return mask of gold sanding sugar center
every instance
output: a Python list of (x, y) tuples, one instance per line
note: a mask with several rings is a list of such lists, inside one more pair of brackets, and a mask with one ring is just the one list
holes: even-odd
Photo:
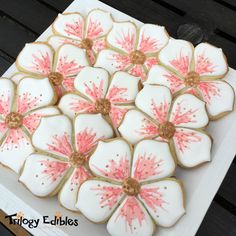
[(134, 196), (138, 194), (140, 189), (140, 185), (138, 181), (134, 179), (129, 177), (130, 178), (125, 179), (123, 182), (123, 186), (122, 186), (124, 193), (128, 194), (126, 195)]
[(103, 115), (108, 115), (111, 109), (111, 104), (109, 100), (107, 99), (98, 99), (97, 101), (96, 99), (95, 106), (95, 110), (97, 113), (101, 113)]
[(24, 117), (20, 114), (16, 112), (13, 112), (9, 113), (6, 117), (5, 122), (10, 129), (15, 129), (20, 127), (21, 125), (22, 127), (23, 118)]
[(173, 137), (175, 133), (176, 129), (175, 131), (175, 126), (170, 122), (166, 121), (168, 122), (165, 122), (159, 125), (159, 133), (160, 137), (164, 138), (165, 139), (169, 139)]
[(193, 71), (190, 72), (189, 71), (185, 78), (184, 82), (186, 86), (195, 87), (199, 84), (200, 80), (200, 78), (199, 74)]
[(81, 166), (85, 164), (87, 160), (84, 154), (77, 152), (73, 152), (70, 157), (69, 160), (70, 158), (70, 162), (72, 166), (76, 167)]
[(54, 86), (58, 86), (61, 85), (61, 84), (63, 80), (63, 75), (61, 73), (57, 72), (51, 72), (48, 76), (49, 79)]
[(83, 39), (81, 42), (81, 46), (82, 48), (87, 50), (92, 49), (93, 43), (93, 41), (91, 39), (87, 38)]
[(146, 59), (146, 57), (144, 53), (138, 50), (134, 50), (136, 51), (131, 52), (129, 56), (130, 58), (131, 63), (134, 64), (144, 64), (144, 63)]

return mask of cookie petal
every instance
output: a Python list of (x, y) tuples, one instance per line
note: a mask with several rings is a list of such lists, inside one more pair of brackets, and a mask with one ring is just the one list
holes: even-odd
[(39, 109), (36, 110), (27, 115), (23, 118), (23, 124), (24, 126), (31, 135), (34, 131), (35, 131), (39, 124), (41, 119), (43, 116), (58, 115), (60, 114), (60, 111), (56, 107), (50, 106), (52, 107), (47, 107)]
[(128, 196), (115, 211), (112, 216), (108, 222), (107, 227), (109, 234), (116, 236), (120, 236), (124, 235), (129, 236), (133, 235), (140, 236), (149, 235), (153, 235), (155, 227), (151, 218), (145, 209), (139, 201), (134, 197)]
[(105, 178), (108, 179), (115, 180), (119, 182), (121, 182), (125, 179), (129, 177), (130, 174), (131, 156), (132, 155), (130, 147), (128, 143), (121, 139), (114, 139), (113, 141), (105, 142), (100, 141), (95, 151), (90, 158), (89, 162), (89, 166), (91, 170), (96, 176), (100, 176)]
[(182, 128), (177, 128), (173, 138), (175, 148), (176, 152), (177, 158), (180, 164), (185, 167), (193, 167), (203, 163), (211, 160), (211, 149), (212, 143), (210, 137), (204, 133), (194, 130)]
[[(93, 41), (93, 43), (92, 50), (96, 53), (100, 52), (101, 50), (106, 48), (106, 41), (105, 37), (103, 37), (98, 39), (97, 39)], [(94, 61), (92, 64), (96, 63), (95, 62), (95, 58)]]
[(60, 47), (57, 52), (55, 60), (54, 69), (56, 71), (62, 74), (64, 77), (73, 76), (77, 75), (84, 67), (89, 65), (89, 63), (87, 59), (86, 52), (82, 49), (74, 45), (69, 44), (65, 44)]
[(42, 197), (50, 196), (55, 195), (58, 191), (70, 167), (68, 163), (56, 159), (51, 157), (40, 154), (31, 154), (26, 160), (23, 170), (19, 179), (19, 181), (23, 183), (34, 195)]
[(68, 93), (61, 98), (59, 103), (58, 106), (64, 114), (68, 115), (71, 119), (72, 118), (76, 116), (76, 114), (83, 113), (89, 113), (94, 112), (94, 103), (91, 102), (76, 94), (70, 93)]
[(212, 117), (216, 117), (226, 112), (232, 111), (233, 110), (234, 98), (234, 92), (232, 88), (229, 84), (224, 81), (208, 81), (204, 82), (200, 82), (198, 86), (199, 89), (203, 98), (206, 103), (207, 110), (210, 116)]
[(113, 77), (107, 93), (106, 98), (110, 100), (110, 102), (118, 104), (127, 103), (133, 103), (138, 92), (138, 86), (140, 78), (131, 75), (125, 72), (121, 72), (116, 72)]
[(167, 119), (171, 103), (172, 97), (169, 89), (163, 86), (159, 86), (145, 85), (144, 87), (138, 94), (135, 101), (136, 106), (145, 113), (147, 114), (160, 124), (161, 123), (165, 122)]
[(64, 14), (59, 14), (55, 21), (54, 21), (52, 26), (53, 28), (54, 33), (68, 37), (73, 39), (80, 40), (83, 38), (84, 25), (84, 21), (82, 16), (80, 14), (76, 13), (69, 13)]
[(76, 206), (83, 214), (87, 218), (92, 221), (96, 223), (103, 222), (107, 220), (114, 210), (118, 205), (121, 199), (124, 195), (122, 192), (122, 186), (113, 184), (104, 181), (96, 180), (88, 180), (81, 185), (78, 196), (78, 200)]
[(193, 128), (201, 128), (207, 125), (209, 120), (208, 121), (208, 116), (205, 107), (205, 103), (193, 95), (189, 94), (185, 94), (177, 97), (177, 99), (175, 100), (171, 111), (170, 120), (175, 126), (179, 126)]
[(0, 162), (4, 165), (10, 168), (16, 172), (17, 173), (19, 173), (21, 168), (22, 167), (24, 162), (28, 155), (30, 155), (33, 151), (33, 147), (32, 147), (30, 138), (21, 130), (23, 129), (9, 129), (7, 134), (0, 147)]
[(15, 88), (14, 84), (11, 80), (3, 78), (0, 78), (0, 119), (4, 120), (7, 114), (8, 114), (12, 111), (12, 107), (15, 95)]
[(151, 56), (153, 57), (147, 57), (146, 60), (144, 64), (147, 70), (150, 70), (153, 66), (158, 64), (157, 57), (155, 56)]
[(4, 136), (8, 129), (8, 128), (5, 122), (1, 120), (0, 121), (0, 144), (2, 140), (1, 140)]
[(120, 50), (125, 53), (129, 53), (128, 54), (135, 50), (136, 38), (136, 25), (130, 22), (121, 22), (119, 23), (114, 23), (112, 28), (111, 30), (107, 36), (107, 43), (112, 47)]
[(119, 128), (118, 129), (122, 136), (123, 137), (129, 141), (130, 143), (134, 144), (140, 140), (144, 138), (153, 138), (157, 136), (158, 134), (158, 128), (156, 124), (154, 123), (146, 116), (141, 112), (136, 110), (131, 110), (126, 113), (126, 114)]
[(175, 162), (170, 151), (169, 145), (166, 143), (153, 140), (143, 140), (138, 143), (135, 147), (135, 149), (132, 164), (132, 171), (131, 176), (138, 180), (140, 182), (149, 181), (164, 178), (170, 176), (174, 173), (175, 169)]
[(157, 224), (164, 227), (170, 227), (174, 225), (179, 219), (179, 218), (183, 216), (185, 212), (184, 205), (184, 198), (183, 194), (182, 187), (175, 179), (169, 179), (167, 180), (163, 180), (158, 182), (145, 185), (141, 186), (140, 193), (138, 196), (141, 201), (144, 205), (149, 213)]
[(76, 90), (88, 98), (93, 101), (95, 101), (98, 99), (104, 98), (108, 88), (109, 79), (109, 75), (106, 70), (105, 70), (101, 68), (85, 67), (77, 76), (74, 83)]
[(85, 28), (86, 33), (85, 37), (91, 39), (95, 39), (99, 37), (105, 36), (111, 28), (113, 23), (113, 21), (110, 13), (102, 10), (100, 9), (94, 9), (96, 10), (92, 10), (88, 15), (86, 21), (86, 30)]
[(166, 47), (165, 47), (160, 51), (159, 56), (158, 56), (161, 63), (162, 64), (168, 67), (172, 70), (183, 76), (185, 76), (190, 70), (191, 62), (193, 55), (193, 48), (192, 44), (186, 41), (182, 40), (178, 40), (171, 38), (168, 43)]
[(112, 105), (111, 108), (109, 115), (110, 117), (114, 128), (117, 128), (120, 124), (125, 115), (129, 110), (134, 108), (134, 106), (128, 105)]
[(41, 79), (31, 78), (23, 78), (25, 79), (21, 80), (18, 86), (17, 91), (17, 110), (20, 114), (24, 114), (35, 109), (45, 106), (52, 105), (55, 103), (56, 99), (55, 100), (56, 97), (54, 93), (54, 90), (48, 78)]
[(228, 69), (226, 58), (221, 48), (217, 48), (214, 46), (207, 43), (202, 43), (197, 46), (196, 47), (194, 53), (195, 67), (195, 71), (201, 75), (199, 76), (211, 76), (219, 78), (221, 78), (227, 73)]
[(70, 176), (69, 178), (64, 184), (59, 193), (58, 199), (59, 197), (59, 202), (66, 208), (73, 211), (78, 211), (78, 210), (75, 206), (77, 201), (78, 191), (80, 187), (81, 184), (91, 176), (87, 170), (82, 166), (76, 168)]
[(81, 153), (86, 154), (92, 151), (97, 144), (99, 140), (105, 139), (113, 137), (113, 130), (110, 124), (103, 118), (101, 114), (81, 114), (76, 117), (74, 125), (75, 135), (75, 142), (77, 151)]
[(162, 66), (158, 65), (154, 65), (150, 70), (147, 79), (144, 83), (145, 85), (148, 84), (163, 85), (169, 88), (173, 94), (179, 91), (185, 87), (184, 80), (167, 70)]
[(38, 127), (34, 133), (32, 137), (32, 141), (35, 147), (46, 152), (61, 156), (62, 157), (66, 157), (68, 158), (72, 153), (73, 152), (72, 147), (72, 140), (71, 142), (72, 136), (72, 126), (70, 120), (66, 116), (62, 115), (57, 115), (55, 116), (47, 117), (43, 117)]
[(136, 65), (132, 65), (132, 66), (128, 71), (129, 73), (137, 77), (140, 77), (142, 81), (145, 81), (146, 77), (146, 73), (143, 65), (137, 64)]
[(94, 66), (99, 67), (101, 67), (105, 69), (111, 74), (115, 73), (117, 71), (123, 71), (127, 69), (131, 64), (129, 56), (124, 54), (124, 55), (117, 52), (113, 50), (107, 49), (105, 49), (99, 52), (96, 62)]
[(80, 47), (81, 42), (77, 40), (61, 36), (53, 35), (49, 37), (47, 41), (53, 48), (55, 51), (61, 46), (64, 44), (70, 44), (74, 45), (78, 47)]
[(54, 52), (50, 45), (46, 43), (40, 43), (36, 42), (38, 43), (34, 43), (26, 44), (25, 46), (18, 56), (16, 61), (16, 65), (19, 70), (23, 72), (35, 75), (46, 76), (52, 71), (52, 66), (54, 54)]
[(166, 45), (169, 39), (168, 35), (164, 27), (158, 25), (150, 24), (145, 24), (140, 28), (139, 35), (138, 44), (137, 49), (143, 52), (144, 53), (156, 53), (162, 48)]

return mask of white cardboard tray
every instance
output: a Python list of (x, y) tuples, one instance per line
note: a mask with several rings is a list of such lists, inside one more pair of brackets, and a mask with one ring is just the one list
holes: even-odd
[[(187, 213), (174, 227), (167, 229), (159, 228), (156, 233), (159, 236), (193, 236), (197, 231), (211, 202), (228, 170), (236, 152), (236, 112), (233, 112), (224, 118), (218, 121), (213, 122), (209, 125), (208, 130), (214, 139), (214, 143), (212, 151), (212, 162), (206, 164), (201, 167), (189, 170), (177, 169), (177, 177), (183, 180), (186, 191), (186, 207)], [(72, 226), (64, 227), (60, 227), (41, 225), (35, 229), (25, 228), (35, 235), (44, 236), (48, 235), (73, 236), (77, 235), (84, 236), (88, 235), (101, 236), (108, 236), (105, 225), (97, 225), (90, 222), (80, 215), (66, 210), (59, 205), (56, 198), (39, 199), (35, 197), (19, 183), (17, 181), (17, 175), (7, 169), (0, 166), (0, 208), (8, 214), (12, 214), (20, 211), (24, 213), (25, 217), (30, 218), (38, 218), (42, 219), (42, 216), (47, 215), (53, 217), (56, 212), (61, 212), (62, 216), (67, 216), (74, 219), (78, 218), (79, 224), (77, 227)], [(131, 20), (140, 26), (142, 23), (131, 17), (96, 0), (75, 0), (64, 12), (79, 12), (85, 15), (93, 8), (100, 8), (111, 12), (116, 21)], [(230, 69), (226, 79), (236, 90), (236, 70)], [(38, 41), (45, 41), (52, 33), (50, 27), (38, 38)], [(17, 71), (14, 64), (5, 72), (3, 76), (8, 77)]]

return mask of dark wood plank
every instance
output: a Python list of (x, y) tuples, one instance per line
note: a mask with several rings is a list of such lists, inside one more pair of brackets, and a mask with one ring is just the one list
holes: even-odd
[(220, 188), (218, 192), (218, 194), (236, 206), (236, 180), (235, 176), (236, 172), (236, 164), (234, 163), (233, 163), (230, 168)]
[(37, 0), (37, 1), (42, 3), (51, 8), (58, 11), (58, 12), (62, 12), (74, 1), (72, 0), (55, 0), (57, 1), (53, 0)]
[(14, 21), (4, 16), (0, 16), (0, 28), (1, 32), (0, 41), (0, 49), (2, 50), (11, 56), (15, 58), (18, 54), (25, 44), (25, 43), (34, 41), (37, 37), (38, 36), (34, 34), (21, 26)]
[(14, 236), (13, 232), (12, 234), (10, 230), (9, 232), (6, 227), (3, 227), (5, 226), (0, 223), (0, 235), (3, 236)]
[(235, 236), (236, 234), (236, 217), (223, 208), (218, 204), (214, 202), (213, 202), (210, 207), (198, 231), (196, 235), (197, 236), (212, 236), (210, 235), (219, 236)]
[(1, 11), (2, 11), (8, 16), (9, 16), (25, 26), (34, 32), (38, 33), (36, 34), (41, 34), (52, 22), (54, 20), (58, 13), (49, 8), (43, 4), (37, 1), (33, 0), (25, 0), (21, 1), (9, 0), (0, 0)]
[(165, 26), (168, 32), (174, 37), (176, 36), (176, 32), (179, 25), (184, 22), (182, 16), (176, 12), (172, 11), (171, 11), (159, 4), (151, 0), (142, 1), (138, 0), (126, 1), (128, 0), (100, 0), (103, 2), (129, 15), (141, 21), (148, 23), (153, 23)]
[(225, 6), (226, 7), (230, 8), (232, 10), (236, 10), (236, 1), (234, 0), (212, 0), (220, 4)]
[(206, 25), (212, 25), (214, 29), (216, 27), (225, 32), (232, 35), (234, 37), (236, 37), (235, 17), (235, 12), (229, 8), (214, 1), (210, 0), (197, 0), (192, 1), (180, 0), (161, 0), (168, 3), (185, 11), (187, 16), (189, 15), (200, 22), (205, 22)]

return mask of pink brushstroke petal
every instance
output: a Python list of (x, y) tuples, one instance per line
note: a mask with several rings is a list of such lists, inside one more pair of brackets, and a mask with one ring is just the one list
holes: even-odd
[(142, 127), (138, 130), (136, 132), (144, 138), (149, 138), (155, 136), (157, 136), (159, 134), (158, 127), (152, 123), (149, 119), (145, 118), (143, 118), (141, 126)]
[(63, 87), (64, 87), (67, 92), (71, 92), (75, 90), (74, 85), (74, 83), (75, 77), (65, 77), (62, 82)]
[(137, 77), (140, 77), (142, 81), (145, 81), (146, 77), (146, 75), (143, 65), (136, 64), (138, 65), (133, 65), (131, 69), (130, 68), (129, 73)]
[(191, 143), (196, 142), (200, 142), (202, 139), (196, 132), (192, 131), (181, 130), (177, 130), (174, 135), (174, 138), (176, 142), (176, 148), (178, 148), (183, 154), (185, 151), (185, 150), (190, 148)]
[(113, 53), (112, 55), (111, 53), (107, 59), (115, 63), (112, 64), (112, 65), (114, 64), (115, 68), (118, 70), (122, 71), (129, 67), (131, 64), (130, 59), (128, 55), (124, 55), (117, 53)]
[(26, 92), (27, 93), (23, 93), (23, 94), (18, 96), (17, 101), (17, 112), (21, 114), (28, 112), (30, 110), (35, 109), (33, 108), (37, 107), (38, 103), (39, 103), (41, 98), (39, 97), (33, 97), (30, 93)]
[(180, 51), (180, 54), (174, 59), (170, 61), (170, 63), (180, 74), (185, 75), (187, 74), (189, 68), (190, 60), (189, 56), (188, 55), (184, 55), (182, 51)]
[(102, 208), (107, 207), (111, 210), (116, 203), (117, 203), (118, 199), (122, 194), (123, 191), (121, 187), (119, 186), (116, 187), (112, 186), (97, 186), (99, 187), (94, 187), (90, 190), (96, 191), (97, 192), (96, 195), (100, 196), (100, 205)]
[(81, 166), (77, 168), (76, 169), (76, 170), (73, 175), (71, 179), (71, 183), (69, 184), (74, 185), (80, 186), (83, 182), (91, 177), (91, 176), (87, 170), (82, 166)]
[(0, 97), (0, 115), (6, 116), (9, 112), (10, 114), (11, 103), (11, 99), (9, 95), (7, 96), (6, 97), (3, 93)]
[(73, 98), (71, 102), (69, 104), (70, 109), (76, 113), (81, 113), (85, 112), (92, 113), (94, 111), (95, 107), (94, 103), (91, 103), (85, 100), (77, 99), (78, 98)]
[(85, 154), (91, 151), (93, 151), (92, 150), (100, 139), (105, 138), (103, 137), (99, 137), (98, 139), (96, 132), (91, 129), (85, 128), (85, 129), (76, 134), (76, 139), (77, 151), (81, 153)]
[(105, 167), (107, 167), (104, 169), (100, 168), (94, 165), (93, 166), (99, 171), (101, 175), (106, 177), (118, 180), (123, 180), (129, 177), (129, 161), (126, 153), (126, 156), (120, 157), (121, 158), (117, 161), (113, 160), (108, 160), (108, 162)]
[(123, 88), (113, 85), (115, 86), (110, 87), (107, 95), (106, 98), (110, 100), (111, 103), (126, 103), (131, 102), (127, 100), (129, 99), (124, 98), (128, 96), (127, 91), (128, 93), (128, 88)]
[(32, 56), (34, 60), (32, 62), (32, 66), (31, 68), (41, 74), (45, 76), (47, 76), (51, 71), (51, 65), (50, 56), (48, 52), (47, 51), (44, 55), (41, 51), (37, 52), (39, 53), (38, 55), (34, 54)]
[(158, 40), (154, 39), (156, 38), (151, 38), (150, 36), (146, 36), (144, 31), (141, 35), (141, 39), (139, 43), (138, 50), (142, 51), (144, 53), (156, 52), (160, 46)]
[(144, 186), (140, 189), (140, 193), (139, 193), (145, 204), (155, 212), (158, 212), (158, 208), (160, 208), (164, 209), (164, 204), (167, 203), (164, 199), (164, 197), (159, 188), (160, 187), (147, 187)]
[(198, 54), (197, 57), (196, 61), (195, 62), (195, 71), (201, 75), (201, 74), (208, 73), (213, 73), (215, 70), (216, 65), (214, 65), (212, 61), (206, 56), (205, 56), (203, 52), (202, 54)]
[(92, 98), (95, 101), (101, 98), (102, 98), (103, 94), (104, 82), (104, 80), (101, 80), (98, 86), (93, 82), (93, 83), (89, 85), (86, 83), (84, 83), (85, 88), (86, 86), (85, 93), (85, 94)]
[(144, 155), (139, 155), (134, 165), (134, 178), (138, 180), (144, 180), (156, 175), (160, 174), (163, 170), (161, 168), (162, 164), (163, 166), (164, 161), (160, 159), (158, 160), (155, 155), (151, 154), (144, 153)]
[(119, 210), (119, 213), (115, 221), (119, 218), (123, 218), (123, 219), (125, 222), (126, 232), (130, 231), (132, 234), (133, 230), (133, 221), (138, 220), (140, 226), (142, 226), (142, 224), (145, 219), (145, 215), (139, 204), (137, 199), (134, 197), (128, 196), (125, 203)]
[(115, 40), (116, 44), (117, 44), (126, 52), (131, 53), (134, 49), (135, 38), (135, 34), (129, 30), (127, 31), (129, 32), (125, 33), (122, 31), (119, 36), (120, 37), (116, 37)]
[(64, 30), (68, 35), (69, 36), (75, 36), (79, 38), (77, 39), (81, 39), (82, 37), (83, 25), (83, 21), (80, 19), (76, 19), (78, 20), (73, 22), (75, 23), (71, 24), (67, 23), (65, 26)]
[(66, 172), (69, 168), (69, 163), (56, 161), (48, 160), (42, 160), (44, 161), (39, 161), (44, 168), (41, 173), (43, 178), (47, 178), (48, 179), (52, 181), (50, 182), (54, 182)]
[(157, 58), (155, 57), (148, 57), (145, 62), (145, 65), (148, 71), (149, 70), (153, 67), (152, 66), (159, 64), (158, 63)]
[(105, 38), (100, 38), (98, 39), (97, 39), (93, 41), (93, 45), (92, 49), (97, 53), (106, 48), (106, 42)]
[(160, 124), (166, 121), (168, 116), (169, 108), (170, 104), (166, 101), (165, 100), (162, 104), (162, 101), (158, 106), (155, 102), (153, 98), (151, 102), (151, 107), (152, 113), (155, 118), (159, 124)]
[(122, 107), (114, 106), (114, 104), (111, 108), (110, 113), (109, 115), (115, 128), (117, 128), (119, 125), (124, 116), (127, 112), (130, 109), (124, 106)]
[(70, 141), (69, 135), (66, 132), (65, 134), (60, 136), (56, 135), (53, 136), (50, 144), (47, 144), (47, 147), (49, 151), (52, 151), (58, 154), (61, 154), (65, 156), (70, 157), (73, 151)]

